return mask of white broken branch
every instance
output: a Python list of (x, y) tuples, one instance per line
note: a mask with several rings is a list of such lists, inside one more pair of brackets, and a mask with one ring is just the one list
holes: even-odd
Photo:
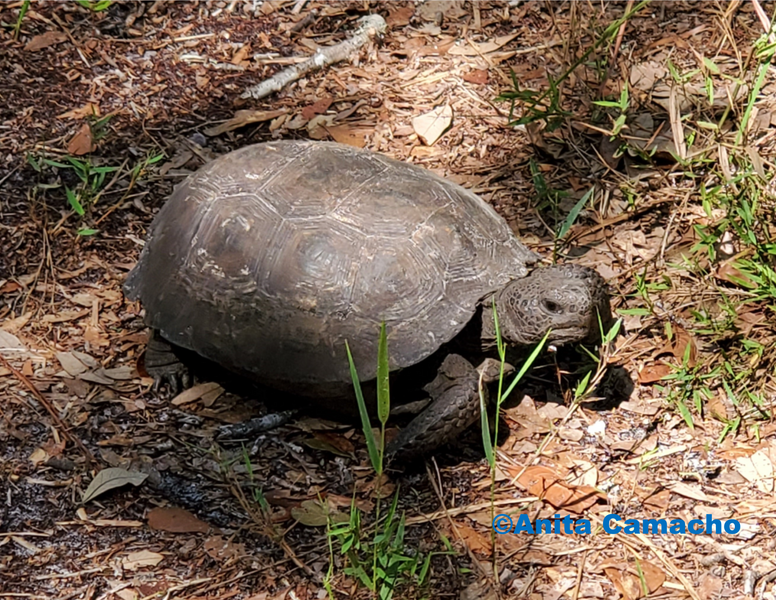
[(385, 20), (378, 14), (363, 16), (360, 25), (355, 31), (352, 37), (336, 45), (319, 48), (311, 58), (281, 71), (258, 84), (249, 88), (240, 97), (247, 98), (260, 99), (272, 93), (280, 90), (290, 83), (297, 80), (308, 73), (349, 58), (373, 37), (385, 33), (387, 26)]

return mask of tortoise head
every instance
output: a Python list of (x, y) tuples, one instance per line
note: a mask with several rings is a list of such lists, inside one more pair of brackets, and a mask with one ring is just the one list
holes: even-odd
[(526, 345), (538, 343), (550, 329), (549, 342), (558, 345), (583, 341), (593, 342), (600, 341), (599, 315), (604, 332), (608, 331), (612, 323), (610, 303), (604, 279), (594, 269), (572, 264), (566, 264), (536, 269), (526, 277), (512, 282), (503, 288), (495, 298), (502, 335), (509, 344)]

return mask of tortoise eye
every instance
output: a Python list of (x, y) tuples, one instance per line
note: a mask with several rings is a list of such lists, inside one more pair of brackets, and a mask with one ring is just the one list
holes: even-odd
[(561, 305), (554, 301), (546, 299), (543, 300), (543, 305), (546, 310), (552, 313), (559, 313), (563, 311)]

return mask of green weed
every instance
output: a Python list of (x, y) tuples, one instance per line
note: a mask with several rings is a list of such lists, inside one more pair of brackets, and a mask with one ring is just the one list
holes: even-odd
[(76, 0), (77, 3), (84, 8), (92, 12), (101, 12), (107, 9), (113, 4), (113, 0)]
[[(347, 559), (343, 572), (371, 591), (381, 600), (390, 600), (397, 586), (412, 583), (423, 585), (427, 579), (432, 558), (436, 553), (427, 553), (424, 558), (419, 552), (405, 547), (405, 514), (397, 515), (399, 492), (398, 487), (387, 514), (380, 518), (381, 501), (380, 488), (384, 470), (385, 444), (385, 428), (390, 412), (389, 362), (386, 326), (383, 321), (380, 328), (378, 344), (377, 374), (376, 378), (378, 419), (381, 425), (380, 440), (375, 439), (353, 357), (346, 341), (346, 349), (350, 371), (371, 463), (377, 477), (374, 534), (370, 537), (364, 530), (361, 511), (355, 506), (355, 497), (351, 505), (349, 521), (342, 523), (333, 523), (330, 518), (326, 527), (330, 554), (330, 563), (324, 584), (331, 598), (335, 598), (331, 582), (334, 575), (334, 541), (336, 540), (340, 554)], [(448, 552), (453, 552), (448, 542)]]
[(24, 0), (20, 9), (18, 17), (16, 23), (14, 27), (13, 36), (13, 40), (17, 40), (20, 32), (22, 23), (25, 16), (29, 8), (31, 0)]

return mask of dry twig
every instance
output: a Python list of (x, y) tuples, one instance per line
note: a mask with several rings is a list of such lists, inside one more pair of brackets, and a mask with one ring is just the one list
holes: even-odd
[(240, 98), (261, 99), (281, 89), (290, 83), (299, 79), (308, 73), (329, 65), (348, 59), (374, 36), (384, 33), (387, 27), (385, 20), (378, 14), (363, 16), (360, 25), (352, 37), (336, 45), (318, 49), (312, 57), (299, 64), (291, 66), (245, 91)]

